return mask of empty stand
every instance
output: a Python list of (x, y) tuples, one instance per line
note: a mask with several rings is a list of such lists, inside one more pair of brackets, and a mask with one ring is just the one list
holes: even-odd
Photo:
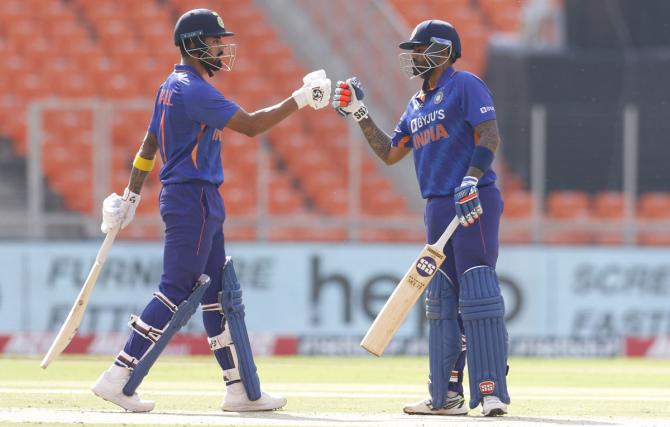
[(524, 191), (504, 191), (503, 196), (504, 202), (503, 223), (500, 234), (501, 242), (510, 244), (531, 243), (531, 234), (532, 218), (534, 207), (534, 201), (531, 193)]
[(590, 198), (587, 193), (575, 191), (557, 191), (549, 194), (547, 198), (546, 217), (551, 220), (553, 226), (544, 231), (544, 240), (547, 243), (558, 244), (588, 244), (593, 242), (593, 234), (588, 222), (590, 215)]
[(638, 218), (642, 220), (640, 223), (643, 228), (638, 234), (638, 242), (645, 245), (662, 246), (670, 245), (670, 233), (666, 231), (670, 222), (670, 194), (659, 192), (643, 193), (639, 198), (638, 202), (637, 213)]
[(591, 213), (592, 218), (601, 228), (596, 231), (594, 239), (597, 244), (618, 245), (625, 243), (625, 233), (623, 221), (624, 217), (625, 202), (625, 198), (623, 194), (619, 192), (602, 192), (594, 195)]

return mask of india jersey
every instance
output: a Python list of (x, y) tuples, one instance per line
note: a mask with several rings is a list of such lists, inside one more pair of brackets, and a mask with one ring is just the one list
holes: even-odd
[[(455, 188), (459, 186), (468, 169), (476, 143), (474, 128), (481, 123), (496, 118), (491, 94), (484, 82), (471, 73), (454, 70), (451, 66), (442, 75), (435, 89), (425, 92), (421, 91), (410, 100), (396, 127), (392, 142), (393, 146), (412, 147), (417, 178), (423, 198), (452, 195)], [(493, 183), (496, 178), (494, 171), (489, 168), (479, 180), (479, 186)]]
[(232, 116), (241, 107), (226, 98), (215, 88), (201, 77), (192, 67), (185, 65), (175, 65), (174, 71), (159, 88), (149, 129), (157, 138), (163, 165), (160, 171), (160, 179), (163, 184), (179, 183), (199, 181), (220, 185), (224, 179), (220, 153), (221, 151), (222, 131)]

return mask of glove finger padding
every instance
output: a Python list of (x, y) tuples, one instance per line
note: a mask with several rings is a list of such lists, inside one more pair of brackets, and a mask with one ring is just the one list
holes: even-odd
[(363, 99), (364, 95), (361, 85), (356, 77), (348, 78), (346, 82), (338, 81), (332, 106), (341, 116), (346, 117), (352, 114), (356, 121), (359, 121), (368, 116), (368, 111), (364, 104), (360, 101)]
[(106, 234), (112, 229), (118, 227), (121, 221), (121, 215), (122, 197), (115, 193), (113, 193), (103, 200), (101, 231)]
[(292, 96), (298, 107), (300, 109), (308, 105), (314, 109), (321, 109), (328, 105), (330, 101), (331, 89), (331, 80), (327, 78), (324, 70), (318, 70), (303, 76), (303, 86), (293, 92)]

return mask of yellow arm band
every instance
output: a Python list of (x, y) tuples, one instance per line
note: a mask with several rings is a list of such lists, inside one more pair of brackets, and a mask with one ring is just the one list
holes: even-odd
[(137, 169), (146, 172), (148, 172), (152, 170), (154, 166), (155, 160), (155, 158), (150, 160), (142, 157), (138, 153), (135, 157), (133, 162), (133, 166)]

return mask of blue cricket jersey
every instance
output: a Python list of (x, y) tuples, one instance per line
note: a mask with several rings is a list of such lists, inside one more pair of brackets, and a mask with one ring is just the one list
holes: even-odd
[(173, 72), (160, 87), (156, 99), (152, 118), (149, 127), (149, 132), (156, 135), (163, 164), (159, 174), (162, 184), (193, 182), (201, 181), (220, 185), (224, 180), (221, 156), (222, 131), (232, 116), (240, 107), (235, 103), (227, 99), (215, 88), (200, 76), (195, 69), (187, 65), (175, 65)]
[[(420, 91), (410, 100), (396, 127), (392, 142), (393, 146), (412, 147), (417, 178), (423, 198), (452, 195), (455, 188), (459, 186), (468, 169), (476, 143), (474, 128), (481, 123), (496, 118), (492, 95), (483, 81), (469, 72), (455, 70), (450, 66), (442, 75), (435, 88), (427, 92)], [(489, 168), (479, 180), (479, 186), (493, 183), (496, 178), (495, 172)]]

